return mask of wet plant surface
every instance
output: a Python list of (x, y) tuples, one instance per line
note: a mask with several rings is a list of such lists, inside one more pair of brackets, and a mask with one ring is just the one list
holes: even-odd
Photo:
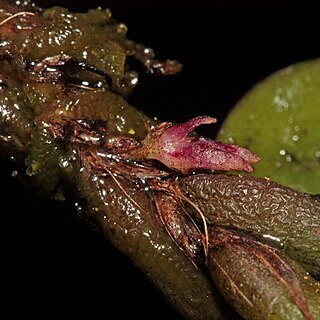
[[(160, 119), (181, 122), (201, 113), (216, 117), (221, 123), (230, 108), (250, 86), (272, 71), (291, 63), (316, 56), (319, 51), (311, 39), (317, 21), (311, 7), (305, 6), (300, 13), (297, 8), (287, 9), (270, 5), (263, 7), (249, 5), (240, 7), (233, 4), (223, 5), (219, 3), (213, 5), (206, 2), (161, 3), (157, 9), (143, 1), (134, 6), (127, 3), (116, 4), (112, 2), (103, 5), (110, 7), (115, 17), (125, 22), (129, 29), (130, 37), (156, 49), (159, 56), (173, 58), (183, 63), (183, 71), (173, 77), (157, 78), (140, 71), (140, 81), (129, 101), (147, 113)], [(178, 318), (175, 312), (149, 283), (138, 269), (132, 266), (128, 259), (110, 246), (103, 238), (94, 232), (74, 214), (69, 213), (75, 210), (72, 202), (63, 203), (36, 197), (19, 182), (11, 177), (13, 169), (6, 163), (3, 167), (1, 186), (4, 211), (1, 224), (5, 256), (3, 265), (4, 287), (11, 312), (18, 310), (24, 314), (36, 314), (48, 318), (65, 310), (72, 315), (87, 314), (95, 318), (102, 312), (115, 310), (120, 317), (129, 313), (144, 318)], [(210, 125), (208, 130), (200, 129), (212, 138), (216, 129)], [(120, 300), (124, 310), (116, 308)], [(213, 42), (212, 48), (208, 46), (207, 42)], [(302, 27), (307, 35), (301, 34)], [(268, 21), (271, 15), (273, 23)], [(303, 47), (309, 50), (298, 50)], [(309, 19), (303, 18), (307, 14)]]

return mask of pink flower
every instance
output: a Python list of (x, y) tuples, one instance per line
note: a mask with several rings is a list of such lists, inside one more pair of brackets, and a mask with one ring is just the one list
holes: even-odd
[(195, 170), (203, 169), (216, 170), (244, 170), (251, 173), (253, 170), (251, 165), (259, 161), (259, 157), (247, 149), (234, 145), (226, 144), (201, 137), (195, 137), (187, 135), (201, 124), (208, 124), (215, 123), (217, 119), (206, 116), (200, 116), (178, 125), (172, 125), (172, 123), (162, 123), (154, 128), (143, 141), (142, 151), (146, 159), (154, 159), (159, 161), (173, 170), (179, 171), (185, 174), (189, 173)]

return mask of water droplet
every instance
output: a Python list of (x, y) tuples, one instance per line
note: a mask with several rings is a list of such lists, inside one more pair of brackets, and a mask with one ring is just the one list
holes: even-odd
[(64, 155), (66, 156), (62, 156), (59, 158), (59, 162), (58, 162), (60, 167), (64, 169), (70, 166), (71, 166), (71, 162), (74, 157), (73, 155), (67, 156), (69, 155)]
[(121, 34), (125, 35), (128, 29), (126, 25), (122, 23), (119, 23), (117, 26), (117, 32)]
[(289, 115), (291, 116), (288, 116), (288, 123), (291, 124), (295, 121), (294, 120), (293, 116)]
[(286, 155), (286, 151), (283, 149), (282, 148), (279, 152), (280, 155), (282, 156)]
[[(110, 9), (106, 8), (108, 9), (105, 9), (105, 13), (108, 19), (109, 17), (109, 20), (112, 16), (112, 13)], [(101, 10), (101, 7), (100, 8)]]
[(236, 143), (235, 142), (234, 138), (232, 137), (228, 137), (227, 141), (232, 144)]
[(83, 86), (87, 87), (88, 86), (91, 84), (87, 81), (82, 81), (81, 85), (82, 83), (82, 87)]
[(154, 58), (155, 55), (153, 49), (149, 48), (145, 48), (143, 49), (143, 53), (146, 57), (147, 58), (152, 58), (150, 59)]
[(132, 85), (136, 85), (138, 81), (138, 78), (136, 77), (131, 79), (131, 83)]
[(66, 160), (64, 160), (59, 163), (60, 167), (65, 168), (67, 168), (68, 167), (70, 163)]
[(287, 162), (292, 162), (292, 158), (290, 154), (287, 154), (285, 158)]
[(277, 243), (277, 245), (281, 245), (282, 244), (281, 239), (275, 236), (273, 236), (269, 234), (264, 234), (263, 237), (264, 238), (268, 240), (269, 240), (273, 241)]
[(13, 170), (11, 173), (11, 177), (17, 177), (18, 173), (18, 171), (17, 170)]
[(274, 99), (273, 102), (274, 106), (275, 104), (276, 110), (277, 112), (281, 112), (286, 111), (289, 109), (289, 104), (287, 100), (279, 94), (277, 94)]
[(292, 138), (293, 141), (297, 142), (299, 140), (299, 136), (298, 135), (294, 135)]

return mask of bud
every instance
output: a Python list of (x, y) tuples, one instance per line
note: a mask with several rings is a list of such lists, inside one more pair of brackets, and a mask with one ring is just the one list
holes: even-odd
[(319, 284), (294, 262), (285, 257), (280, 251), (266, 244), (259, 242), (244, 234), (221, 228), (212, 228), (210, 232), (208, 265), (210, 273), (218, 288), (225, 298), (243, 318), (251, 320), (274, 319), (320, 319), (320, 289)]

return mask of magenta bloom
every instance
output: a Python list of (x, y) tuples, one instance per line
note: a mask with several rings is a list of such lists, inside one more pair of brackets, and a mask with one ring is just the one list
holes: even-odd
[(143, 142), (143, 153), (147, 159), (154, 159), (160, 161), (168, 167), (172, 169), (186, 174), (198, 169), (221, 170), (244, 170), (251, 173), (253, 170), (251, 165), (259, 161), (259, 157), (247, 149), (234, 145), (226, 144), (201, 137), (195, 137), (187, 135), (201, 124), (208, 124), (215, 123), (217, 119), (206, 116), (200, 116), (178, 125), (173, 125), (170, 123), (162, 123), (153, 129), (147, 136)]

